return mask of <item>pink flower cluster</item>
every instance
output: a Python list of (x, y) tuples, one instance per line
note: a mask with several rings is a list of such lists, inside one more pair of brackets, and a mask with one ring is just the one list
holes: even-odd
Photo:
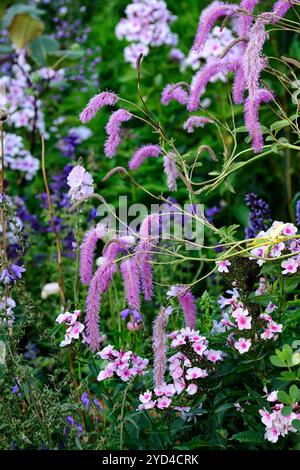
[(125, 10), (126, 18), (122, 18), (116, 27), (116, 35), (119, 40), (125, 39), (132, 44), (124, 49), (124, 53), (125, 61), (130, 63), (135, 67), (138, 56), (142, 53), (145, 57), (149, 54), (149, 48), (165, 45), (175, 46), (178, 41), (177, 35), (172, 33), (170, 29), (170, 25), (176, 18), (167, 8), (165, 1), (161, 0), (133, 0), (131, 4), (127, 5)]
[[(258, 332), (260, 338), (263, 340), (277, 340), (278, 334), (282, 332), (282, 325), (275, 322), (270, 315), (277, 307), (271, 301), (265, 310), (265, 312), (259, 315), (259, 321), (254, 322), (248, 310), (241, 301), (238, 290), (235, 288), (231, 291), (226, 291), (232, 296), (228, 298), (221, 296), (218, 302), (222, 309), (222, 317), (219, 323), (215, 319), (212, 331), (213, 334), (220, 333), (230, 330), (230, 333), (227, 339), (229, 345), (239, 352), (241, 354), (248, 352), (254, 340), (258, 340)], [(247, 337), (240, 337), (236, 340), (236, 336), (239, 332), (244, 330), (248, 332)], [(265, 290), (265, 278), (260, 278), (260, 285), (263, 285)], [(260, 327), (263, 331), (259, 333)]]
[(109, 361), (104, 369), (100, 371), (96, 380), (101, 381), (112, 377), (115, 375), (125, 382), (139, 375), (145, 375), (146, 371), (149, 361), (138, 356), (131, 351), (124, 352), (123, 350), (117, 351), (112, 345), (108, 345), (101, 351), (97, 353), (101, 359)]
[(80, 315), (81, 311), (75, 309), (73, 313), (67, 312), (59, 314), (57, 318), (56, 317), (56, 322), (60, 324), (63, 323), (66, 325), (66, 332), (64, 340), (60, 344), (61, 347), (67, 346), (71, 343), (73, 339), (79, 339), (80, 334), (82, 333), (85, 327), (82, 323), (77, 320)]
[(148, 390), (139, 397), (141, 402), (138, 408), (140, 410), (157, 408), (162, 409), (171, 407), (175, 409), (179, 408), (172, 405), (172, 401), (183, 392), (190, 396), (196, 394), (201, 384), (201, 380), (208, 376), (208, 369), (213, 369), (216, 362), (223, 360), (224, 353), (219, 350), (208, 349), (208, 340), (197, 331), (188, 327), (170, 333), (168, 336), (171, 341), (170, 347), (178, 351), (168, 358), (168, 373), (174, 382), (168, 384), (165, 382), (157, 385), (152, 393)]
[(249, 259), (256, 259), (258, 265), (261, 266), (266, 262), (266, 258), (275, 259), (285, 254), (292, 253), (291, 257), (282, 261), (281, 266), (283, 269), (281, 274), (293, 274), (297, 272), (300, 266), (300, 258), (299, 254), (300, 250), (300, 244), (297, 239), (293, 239), (292, 237), (297, 234), (298, 230), (296, 226), (291, 223), (284, 223), (276, 220), (269, 229), (265, 231), (262, 231), (256, 236), (257, 242), (254, 243), (257, 245), (261, 239), (260, 246), (257, 246), (250, 251), (250, 254), (254, 256)]
[(267, 401), (272, 402), (271, 411), (269, 411), (265, 408), (258, 410), (261, 417), (261, 420), (265, 427), (265, 439), (272, 443), (276, 443), (280, 436), (284, 437), (290, 432), (297, 432), (297, 429), (291, 424), (295, 420), (300, 420), (299, 406), (298, 403), (294, 404), (294, 410), (287, 416), (282, 415), (281, 411), (284, 406), (282, 403), (280, 403), (277, 397), (277, 393), (278, 392), (274, 391), (267, 397)]

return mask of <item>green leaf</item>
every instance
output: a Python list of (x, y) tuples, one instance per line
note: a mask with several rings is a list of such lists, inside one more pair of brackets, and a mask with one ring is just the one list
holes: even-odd
[(44, 24), (41, 20), (30, 15), (26, 13), (24, 14), (19, 14), (15, 15), (8, 29), (10, 38), (17, 48), (22, 49), (30, 42), (37, 38), (41, 34), (44, 29)]
[(64, 50), (62, 51), (57, 51), (50, 54), (48, 54), (48, 64), (53, 68), (56, 70), (61, 69), (59, 68), (64, 68), (73, 64), (80, 60), (84, 55), (84, 51), (80, 50)]
[(264, 441), (263, 433), (254, 431), (244, 431), (234, 434), (232, 437), (232, 439), (236, 440), (242, 443), (260, 443)]
[(277, 121), (273, 123), (270, 127), (271, 132), (272, 131), (277, 130), (283, 129), (281, 128), (288, 127), (290, 125), (290, 121), (286, 119), (282, 119), (284, 120)]
[(289, 389), (289, 394), (292, 399), (293, 403), (297, 402), (299, 398), (299, 390), (297, 386), (293, 384)]
[(292, 365), (296, 365), (300, 364), (300, 354), (299, 352), (295, 352), (292, 356), (291, 363), (292, 361)]
[(292, 422), (292, 426), (296, 428), (298, 432), (299, 430), (300, 432), (300, 420), (293, 420)]
[(279, 390), (277, 395), (280, 402), (282, 402), (284, 404), (288, 405), (292, 403), (291, 397), (284, 391), (283, 390)]
[[(38, 18), (39, 16), (44, 14), (43, 10), (30, 6), (23, 4), (18, 4), (11, 6), (7, 11), (3, 18), (2, 23), (2, 27), (6, 29), (10, 26), (15, 16), (21, 14), (27, 14), (35, 18)], [(1, 4), (2, 4), (2, 0), (1, 0)]]
[(284, 416), (288, 416), (292, 413), (293, 409), (294, 408), (290, 405), (288, 406), (284, 406), (281, 410), (281, 414)]
[(31, 53), (32, 58), (37, 62), (45, 66), (47, 65), (47, 58), (50, 53), (53, 53), (59, 50), (59, 43), (55, 39), (50, 36), (45, 35), (41, 35), (31, 43), (30, 47)]
[(274, 366), (279, 367), (286, 367), (286, 366), (285, 362), (281, 360), (278, 356), (273, 355), (273, 356), (270, 357), (270, 361)]

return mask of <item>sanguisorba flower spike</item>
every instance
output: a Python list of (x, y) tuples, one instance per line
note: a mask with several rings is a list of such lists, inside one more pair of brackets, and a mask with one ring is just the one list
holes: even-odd
[(103, 107), (108, 105), (113, 107), (117, 102), (119, 98), (115, 93), (107, 91), (99, 93), (92, 98), (90, 100), (86, 106), (81, 113), (79, 119), (80, 117), (81, 122), (86, 123), (93, 119), (99, 110)]
[(117, 148), (121, 142), (121, 124), (128, 121), (132, 118), (132, 114), (124, 109), (121, 108), (116, 111), (112, 113), (106, 126), (106, 130), (108, 137), (105, 143), (105, 153), (108, 158), (113, 158), (116, 154)]

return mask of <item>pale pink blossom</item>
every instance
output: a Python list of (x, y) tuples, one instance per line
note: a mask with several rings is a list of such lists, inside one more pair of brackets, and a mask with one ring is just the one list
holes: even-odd
[(251, 339), (239, 338), (239, 340), (234, 343), (234, 346), (237, 351), (241, 354), (247, 353), (251, 345)]
[(229, 271), (228, 267), (231, 266), (231, 262), (228, 260), (224, 260), (217, 262), (217, 266), (218, 266), (217, 270), (221, 273), (228, 273)]

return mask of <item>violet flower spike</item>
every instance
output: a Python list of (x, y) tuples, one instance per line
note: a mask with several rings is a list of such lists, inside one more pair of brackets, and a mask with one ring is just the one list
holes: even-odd
[(115, 93), (107, 91), (98, 94), (91, 98), (90, 100), (79, 116), (79, 118), (82, 123), (86, 123), (93, 119), (99, 110), (103, 107), (108, 105), (113, 106), (116, 104), (119, 98)]
[(93, 262), (94, 254), (97, 243), (97, 241), (105, 236), (106, 232), (106, 227), (100, 223), (96, 228), (94, 228), (87, 232), (84, 238), (80, 248), (80, 276), (82, 284), (87, 285), (90, 283), (92, 277), (93, 267)]
[(163, 158), (164, 164), (164, 171), (166, 175), (167, 179), (167, 185), (170, 191), (176, 191), (177, 189), (177, 182), (176, 182), (178, 175), (178, 173), (176, 165), (176, 157), (174, 153), (172, 152), (167, 153)]
[(106, 126), (106, 130), (108, 137), (105, 143), (104, 150), (105, 148), (105, 153), (108, 158), (111, 158), (116, 155), (117, 148), (121, 142), (121, 124), (128, 121), (132, 118), (132, 114), (124, 109), (119, 109), (112, 113)]
[(201, 127), (202, 129), (205, 125), (205, 124), (213, 122), (209, 119), (209, 118), (201, 116), (191, 116), (185, 121), (183, 125), (183, 129), (187, 131), (187, 133), (193, 133), (195, 129)]
[(161, 147), (158, 145), (148, 144), (150, 145), (145, 145), (139, 148), (134, 154), (129, 163), (129, 169), (134, 170), (135, 170), (140, 167), (147, 158), (152, 157), (156, 158), (161, 155), (162, 151)]
[(165, 331), (167, 324), (168, 313), (165, 308), (162, 308), (159, 314), (153, 323), (153, 333), (152, 337), (154, 357), (153, 378), (155, 387), (158, 387), (164, 384), (164, 378), (167, 366), (167, 336)]
[(121, 263), (120, 268), (123, 279), (125, 290), (127, 302), (128, 306), (133, 310), (138, 310), (139, 312), (140, 306), (140, 298), (139, 294), (140, 290), (139, 281), (139, 273), (138, 266), (136, 260), (134, 258), (125, 260)]
[(198, 29), (195, 38), (192, 50), (199, 54), (203, 48), (214, 25), (220, 18), (230, 15), (234, 14), (238, 7), (240, 6), (232, 4), (226, 4), (223, 2), (217, 2), (212, 3), (209, 7), (207, 7), (200, 17)]
[(180, 104), (185, 106), (188, 102), (189, 96), (188, 92), (185, 90), (180, 86), (172, 85), (173, 84), (169, 84), (163, 89), (161, 97), (161, 102), (163, 105), (167, 105), (173, 100), (177, 101)]
[(191, 292), (187, 291), (183, 295), (179, 295), (178, 298), (180, 304), (184, 313), (185, 319), (185, 325), (191, 329), (195, 329), (196, 319), (196, 311), (195, 298)]

